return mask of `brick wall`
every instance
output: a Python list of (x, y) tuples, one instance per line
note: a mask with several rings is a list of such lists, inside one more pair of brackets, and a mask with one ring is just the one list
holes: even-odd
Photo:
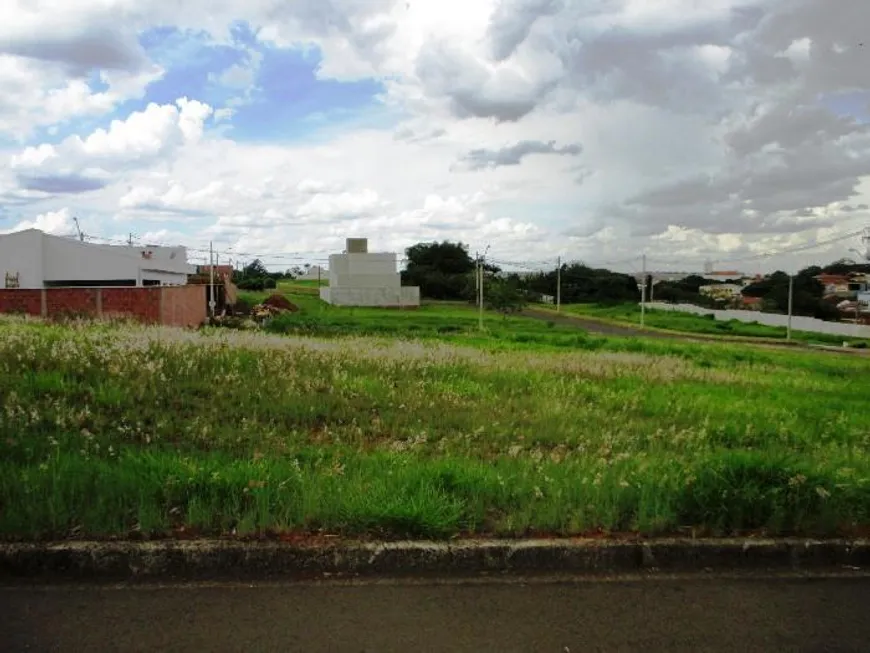
[(60, 318), (74, 316), (90, 316), (98, 318), (123, 317), (133, 318), (144, 323), (191, 327), (200, 326), (207, 318), (206, 286), (190, 286), (137, 288), (131, 287), (91, 288), (51, 288), (39, 290), (23, 289), (0, 289), (0, 313), (23, 313), (51, 318)]
[(161, 324), (186, 327), (198, 326), (206, 320), (207, 314), (206, 285), (188, 285), (175, 287), (165, 287), (161, 289), (162, 295)]
[(47, 315), (54, 317), (92, 316), (98, 314), (98, 303), (97, 296), (100, 289), (90, 288), (54, 288), (46, 290), (45, 297)]
[(0, 289), (0, 313), (13, 313), (20, 314), (22, 313), (39, 317), (42, 313), (42, 290), (16, 289)]
[(102, 302), (102, 317), (131, 317), (145, 323), (154, 324), (160, 322), (160, 294), (163, 289), (159, 287), (139, 288), (131, 287), (101, 288)]

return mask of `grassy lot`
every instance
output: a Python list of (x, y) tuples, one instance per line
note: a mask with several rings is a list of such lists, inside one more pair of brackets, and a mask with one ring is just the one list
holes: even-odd
[[(754, 323), (746, 323), (735, 320), (723, 321), (714, 320), (712, 316), (700, 316), (689, 313), (652, 310), (647, 309), (645, 319), (646, 326), (654, 328), (696, 334), (750, 338), (786, 340), (787, 328)], [(586, 317), (592, 317), (636, 325), (640, 324), (641, 310), (638, 304), (630, 304), (611, 306), (604, 306), (591, 304), (563, 305), (563, 311)], [(845, 341), (856, 343), (866, 340), (841, 336), (792, 330), (792, 339), (799, 342), (840, 345)]]
[[(6, 320), (0, 323), (0, 533), (5, 538), (41, 538), (220, 534), (255, 535), (321, 530), (348, 535), (444, 537), (465, 533), (499, 534), (619, 532), (725, 534), (755, 529), (771, 533), (854, 534), (870, 523), (870, 361), (845, 357), (714, 344), (707, 345), (624, 339), (579, 341), (573, 351), (534, 342), (460, 344), (433, 339), (314, 338), (222, 330), (199, 332), (125, 326), (65, 326)], [(427, 313), (390, 312), (389, 320)]]
[[(541, 346), (559, 348), (588, 348), (597, 346), (595, 338), (589, 338), (586, 332), (572, 325), (565, 325), (519, 317), (508, 317), (492, 312), (484, 312), (484, 333), (480, 332), (478, 312), (471, 304), (459, 302), (429, 302), (415, 309), (348, 308), (331, 306), (319, 300), (316, 285), (299, 287), (297, 282), (283, 283), (277, 290), (299, 307), (299, 312), (282, 315), (271, 320), (265, 328), (271, 333), (328, 337), (345, 336), (386, 336), (422, 339), (436, 339), (455, 343), (479, 345), (491, 348), (509, 348), (517, 344), (535, 344)], [(240, 296), (251, 304), (260, 303), (270, 292), (240, 292)]]

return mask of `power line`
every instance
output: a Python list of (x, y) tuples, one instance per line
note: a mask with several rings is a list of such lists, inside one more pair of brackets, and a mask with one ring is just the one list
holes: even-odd
[(771, 251), (741, 258), (727, 259), (720, 259), (720, 262), (734, 263), (743, 262), (755, 261), (782, 255), (807, 251), (853, 238), (862, 234), (862, 230), (854, 232), (823, 241), (787, 248), (777, 251)]
[[(636, 272), (642, 255), (638, 254), (626, 258), (601, 261), (591, 261), (582, 257), (567, 259), (561, 257), (547, 260), (511, 260), (507, 257), (489, 258), (491, 262), (503, 268), (514, 268), (524, 271), (545, 273), (555, 269), (557, 265), (581, 265), (592, 268), (609, 268), (613, 266), (628, 265)], [(245, 252), (235, 251), (232, 245), (218, 246), (213, 251), (222, 258), (243, 259), (259, 259), (264, 265), (272, 267), (309, 262), (323, 263), (328, 261), (329, 250), (319, 250), (307, 252)], [(716, 258), (717, 262), (726, 264), (760, 261), (783, 255), (803, 252), (859, 237), (868, 230), (858, 230), (823, 240), (734, 258)], [(142, 240), (139, 236), (131, 233), (128, 240), (96, 236), (88, 234), (81, 234), (77, 237), (90, 242), (124, 246), (132, 246), (133, 239)], [(209, 247), (182, 243), (170, 244), (158, 241), (147, 244), (159, 247), (183, 247), (191, 254), (209, 255)], [(646, 261), (673, 265), (675, 260), (649, 256)], [(402, 263), (408, 262), (405, 257), (397, 262)], [(77, 235), (70, 234), (74, 239)]]

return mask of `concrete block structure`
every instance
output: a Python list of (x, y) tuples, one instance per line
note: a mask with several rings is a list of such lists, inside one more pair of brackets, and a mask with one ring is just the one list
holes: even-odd
[(397, 256), (393, 253), (368, 253), (367, 239), (347, 239), (346, 253), (331, 255), (329, 259), (329, 287), (320, 288), (320, 299), (330, 304), (341, 306), (405, 307), (415, 307), (420, 305), (419, 287), (402, 287), (397, 267)]

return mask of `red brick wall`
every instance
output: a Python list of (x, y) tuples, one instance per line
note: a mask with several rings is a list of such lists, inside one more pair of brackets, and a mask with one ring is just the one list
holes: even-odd
[(97, 314), (98, 305), (97, 300), (98, 288), (51, 288), (45, 290), (47, 315), (51, 317), (76, 316), (92, 316)]
[(59, 318), (70, 316), (115, 317), (133, 318), (145, 323), (159, 323), (176, 326), (193, 327), (201, 325), (207, 318), (206, 286), (188, 285), (189, 286), (141, 288), (128, 287), (106, 288), (51, 288), (43, 290), (19, 289), (0, 289), (0, 313), (24, 313), (37, 316), (42, 315), (43, 292), (45, 297), (46, 317)]
[(102, 316), (107, 317), (119, 316), (124, 317), (132, 317), (144, 323), (159, 323), (161, 314), (160, 305), (162, 288), (158, 287), (148, 288), (118, 287), (118, 288), (101, 288), (102, 302)]
[(169, 287), (160, 288), (163, 296), (161, 323), (167, 325), (186, 327), (200, 326), (207, 318), (206, 285), (188, 285), (187, 286)]
[(40, 316), (42, 311), (42, 290), (16, 289), (0, 289), (0, 313), (24, 313), (29, 315)]

